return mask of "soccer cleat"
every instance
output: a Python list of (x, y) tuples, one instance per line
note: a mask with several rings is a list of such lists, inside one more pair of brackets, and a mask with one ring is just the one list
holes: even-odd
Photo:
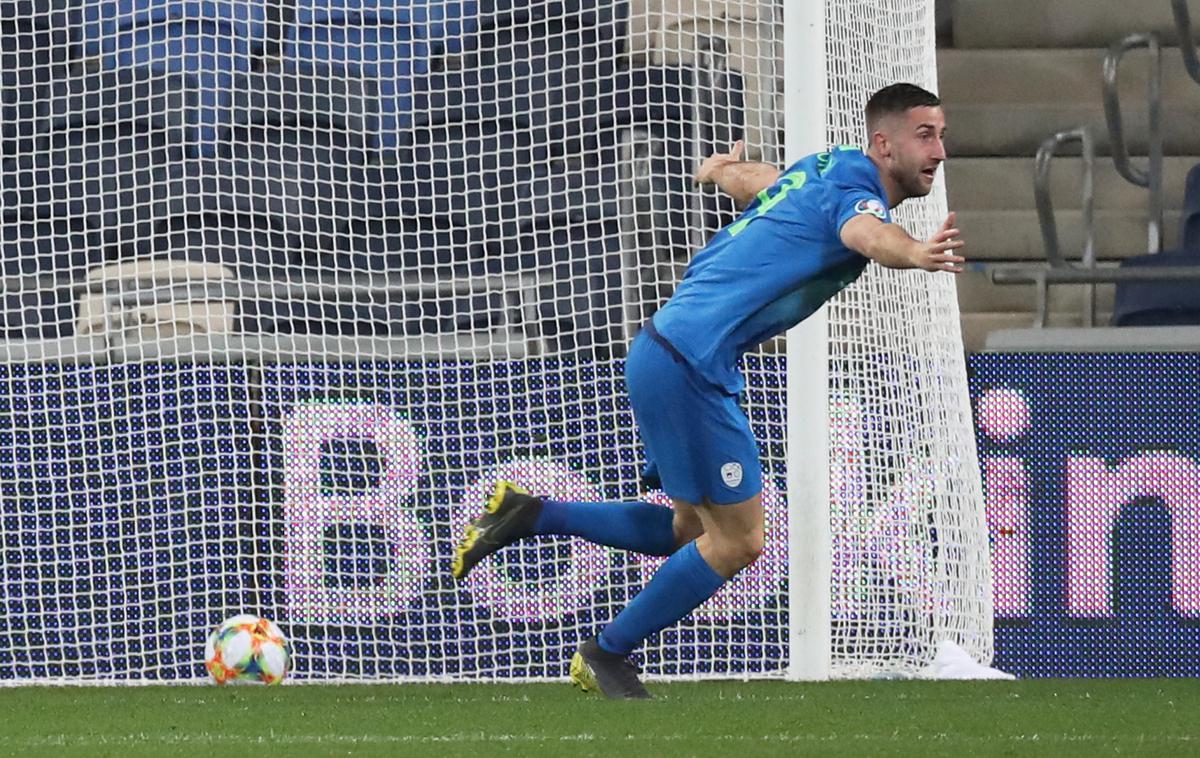
[(476, 564), (501, 548), (515, 541), (532, 535), (534, 526), (542, 508), (541, 500), (510, 482), (502, 481), (497, 483), (493, 494), (487, 503), (485, 513), (466, 526), (464, 534), (457, 547), (452, 565), (452, 574), (456, 580), (462, 580)]
[(569, 670), (571, 681), (584, 692), (598, 692), (610, 699), (649, 699), (653, 697), (646, 689), (638, 677), (637, 667), (627, 657), (609, 652), (600, 647), (596, 639), (590, 639), (583, 642), (572, 658)]

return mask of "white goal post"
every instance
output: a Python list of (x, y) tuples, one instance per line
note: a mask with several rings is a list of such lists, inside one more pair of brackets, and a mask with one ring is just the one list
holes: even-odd
[[(955, 642), (981, 663), (991, 663), (993, 651), (990, 555), (953, 277), (869, 267), (860, 280), (787, 336), (789, 474), (791, 653), (790, 678), (921, 676), (942, 641)], [(880, 0), (813, 3), (791, 0), (785, 5), (785, 91), (788, 160), (837, 144), (862, 144), (866, 137), (862, 110), (871, 92), (900, 80), (937, 91), (933, 3)], [(937, 230), (947, 211), (943, 176), (929, 197), (905, 203), (895, 216), (915, 237), (925, 238)]]
[[(561, 500), (668, 500), (642, 485), (640, 444), (622, 384), (626, 344), (670, 294), (693, 252), (736, 214), (730, 199), (690, 182), (697, 160), (744, 138), (750, 158), (778, 164), (831, 145), (862, 142), (862, 104), (873, 89), (904, 79), (936, 90), (932, 0), (205, 0), (49, 0), (0, 6), (0, 685), (204, 682), (203, 641), (223, 618), (250, 612), (276, 620), (294, 646), (293, 682), (559, 681), (575, 646), (611, 620), (662, 562), (565, 538), (538, 538), (500, 552), (457, 585), (448, 574), (454, 540), (501, 476)], [(870, 270), (791, 335), (746, 356), (744, 404), (761, 447), (768, 542), (764, 556), (683, 622), (653, 637), (637, 655), (650, 679), (920, 676), (945, 639), (990, 663), (993, 642), (988, 547), (952, 276)], [(929, 232), (946, 212), (941, 182), (934, 195), (897, 215), (915, 235)]]

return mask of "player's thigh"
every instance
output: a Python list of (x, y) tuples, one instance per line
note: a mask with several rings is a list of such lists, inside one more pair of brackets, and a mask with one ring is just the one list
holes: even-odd
[(733, 396), (706, 381), (666, 348), (643, 333), (636, 338), (630, 352), (626, 373), (629, 396), (647, 457), (657, 471), (664, 491), (673, 499), (693, 503), (738, 503), (759, 494), (761, 487), (761, 472), (757, 448), (748, 419)]
[(643, 332), (635, 338), (626, 361), (626, 383), (631, 405), (650, 469), (656, 470), (663, 490), (673, 499), (691, 503), (703, 501), (704, 493), (690, 473), (688, 462), (695, 458), (696, 437), (703, 432), (703, 426), (695, 421), (696, 415), (688, 377), (689, 369), (665, 347)]

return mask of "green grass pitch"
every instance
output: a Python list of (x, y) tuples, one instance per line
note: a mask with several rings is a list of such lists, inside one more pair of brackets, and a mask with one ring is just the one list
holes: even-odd
[(972, 755), (1195, 755), (1200, 753), (1200, 680), (1035, 680), (1019, 682), (840, 682), (812, 684), (771, 681), (650, 684), (658, 699), (646, 702), (610, 702), (580, 694), (564, 684), (500, 685), (496, 684), (251, 687), (0, 688), (0, 755), (214, 756), (219, 755), (374, 755), (485, 756), (500, 753), (523, 755), (713, 756), (790, 755), (850, 756), (883, 755), (965, 756)]

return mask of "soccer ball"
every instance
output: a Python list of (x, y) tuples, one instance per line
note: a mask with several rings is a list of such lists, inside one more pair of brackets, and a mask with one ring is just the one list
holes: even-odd
[(290, 668), (290, 647), (280, 628), (270, 620), (249, 614), (240, 614), (227, 619), (215, 628), (208, 638), (205, 649), (205, 667), (218, 685), (233, 682), (256, 682), (271, 685), (282, 683)]

